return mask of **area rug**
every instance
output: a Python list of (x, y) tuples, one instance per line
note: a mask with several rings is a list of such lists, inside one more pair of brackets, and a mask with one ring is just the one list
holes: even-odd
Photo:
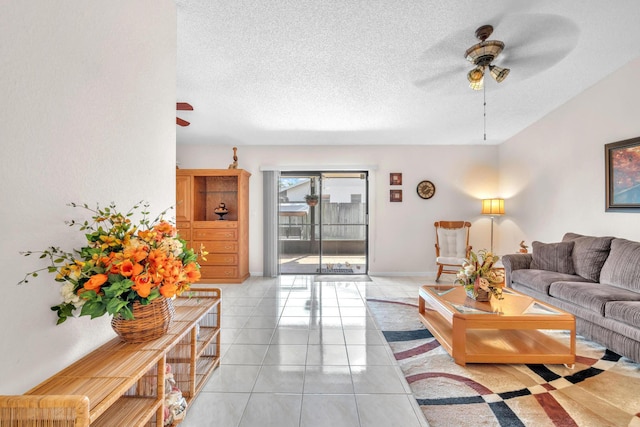
[(640, 426), (640, 365), (609, 351), (595, 343), (578, 336), (576, 365), (571, 369), (561, 365), (468, 364), (464, 367), (457, 365), (418, 319), (416, 299), (387, 300), (371, 299), (367, 301), (371, 313), (384, 334), (407, 381), (430, 426), (536, 426)]

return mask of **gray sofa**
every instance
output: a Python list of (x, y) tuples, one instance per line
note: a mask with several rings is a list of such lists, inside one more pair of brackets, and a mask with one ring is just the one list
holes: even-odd
[(504, 255), (502, 259), (504, 265), (507, 285), (514, 289), (569, 312), (575, 316), (577, 333), (602, 345), (612, 351), (640, 363), (640, 243), (619, 238), (586, 236), (574, 233), (566, 233), (561, 242), (547, 244), (539, 242), (532, 242), (533, 253)]

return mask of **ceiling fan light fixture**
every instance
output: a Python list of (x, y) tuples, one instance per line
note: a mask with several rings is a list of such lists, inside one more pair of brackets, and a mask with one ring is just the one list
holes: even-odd
[(471, 83), (477, 83), (482, 81), (484, 76), (485, 67), (481, 66), (478, 66), (469, 71), (467, 75), (468, 81)]
[(466, 59), (474, 64), (484, 66), (488, 65), (501, 53), (504, 48), (504, 43), (496, 40), (491, 40), (487, 41), (483, 41), (470, 47), (465, 53)]
[(489, 67), (491, 76), (499, 83), (503, 81), (508, 75), (510, 71), (510, 69), (491, 65)]
[(483, 81), (484, 83), (484, 79), (480, 79), (479, 81), (470, 81), (469, 86), (472, 89), (478, 91), (483, 89), (484, 88)]

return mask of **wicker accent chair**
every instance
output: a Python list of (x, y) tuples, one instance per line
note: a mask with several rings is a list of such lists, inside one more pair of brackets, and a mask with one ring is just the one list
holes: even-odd
[(436, 281), (438, 281), (443, 273), (452, 274), (456, 274), (460, 269), (464, 261), (468, 259), (472, 248), (469, 244), (469, 235), (471, 223), (464, 221), (439, 221), (434, 223), (436, 231), (436, 244), (435, 242), (437, 272)]

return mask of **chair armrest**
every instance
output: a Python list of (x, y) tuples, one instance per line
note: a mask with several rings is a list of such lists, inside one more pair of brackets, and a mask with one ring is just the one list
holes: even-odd
[(0, 420), (7, 420), (9, 425), (27, 425), (36, 427), (53, 425), (54, 421), (56, 426), (83, 427), (89, 427), (89, 398), (81, 395), (2, 395), (0, 399)]
[(520, 253), (516, 254), (510, 254), (502, 256), (502, 262), (505, 269), (505, 285), (510, 287), (511, 283), (511, 272), (516, 270), (523, 269), (529, 269), (532, 261), (532, 254), (526, 253), (527, 254)]

